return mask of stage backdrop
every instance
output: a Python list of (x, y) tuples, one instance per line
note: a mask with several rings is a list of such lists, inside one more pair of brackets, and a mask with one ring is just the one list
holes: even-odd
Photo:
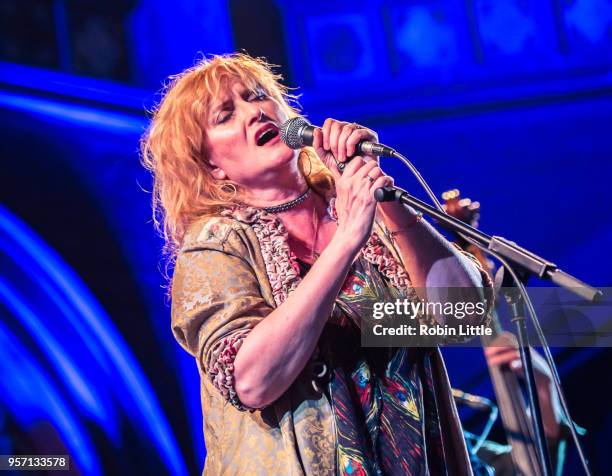
[[(612, 3), (607, 0), (550, 0), (543, 2), (504, 0), (339, 1), (325, 2), (179, 0), (171, 4), (156, 0), (73, 1), (7, 0), (0, 7), (0, 153), (3, 179), (0, 218), (0, 454), (70, 453), (75, 474), (198, 474), (205, 458), (196, 364), (172, 339), (160, 251), (162, 243), (153, 230), (150, 209), (151, 180), (139, 165), (138, 142), (164, 81), (206, 54), (244, 50), (277, 63), (289, 86), (298, 87), (304, 112), (315, 125), (330, 117), (363, 124), (379, 132), (380, 140), (410, 158), (438, 194), (453, 187), (482, 204), (481, 229), (512, 239), (594, 285), (608, 285), (612, 223), (608, 209), (608, 185), (612, 170)], [(608, 397), (602, 386), (610, 363), (609, 349), (554, 349), (575, 421), (588, 429), (585, 441), (595, 474), (606, 472), (612, 423)], [(453, 386), (490, 397), (492, 393), (481, 350), (445, 350)], [(424, 196), (408, 172), (397, 162), (383, 160), (382, 167), (410, 192)], [(575, 453), (570, 448), (567, 474), (580, 474)]]

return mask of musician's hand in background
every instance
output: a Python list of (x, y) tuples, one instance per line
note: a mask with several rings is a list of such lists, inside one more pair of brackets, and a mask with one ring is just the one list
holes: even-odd
[[(524, 372), (516, 337), (511, 332), (503, 332), (493, 340), (493, 342), (487, 347), (484, 350), (487, 361), (490, 366), (507, 366), (511, 369), (518, 375), (524, 378)], [(548, 384), (552, 382), (552, 376), (545, 360), (540, 354), (532, 350), (531, 355), (534, 368), (534, 372), (537, 384), (543, 383)]]
[[(560, 433), (561, 412), (558, 397), (553, 385), (551, 372), (544, 358), (531, 348), (531, 353), (537, 390), (543, 417), (546, 436), (550, 438), (557, 438)], [(521, 378), (525, 377), (516, 337), (511, 332), (502, 332), (483, 350), (489, 366), (504, 366), (509, 368)]]

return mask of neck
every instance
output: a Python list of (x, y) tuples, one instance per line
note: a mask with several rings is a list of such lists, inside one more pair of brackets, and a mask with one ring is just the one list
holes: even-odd
[(321, 251), (325, 248), (333, 233), (329, 226), (331, 222), (327, 215), (327, 204), (325, 198), (312, 191), (304, 201), (294, 208), (290, 210), (276, 214), (284, 225), (288, 233), (289, 246), (296, 256), (307, 263), (312, 264)]
[(276, 173), (273, 180), (261, 180), (256, 184), (248, 185), (248, 200), (249, 204), (255, 207), (262, 208), (270, 207), (284, 203), (294, 199), (300, 196), (307, 189), (308, 185), (303, 175), (297, 169), (294, 173), (278, 175)]

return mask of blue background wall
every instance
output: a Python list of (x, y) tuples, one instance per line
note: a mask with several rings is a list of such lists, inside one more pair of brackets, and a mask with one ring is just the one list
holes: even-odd
[[(173, 342), (159, 264), (160, 241), (154, 234), (150, 219), (150, 180), (138, 164), (138, 141), (164, 78), (192, 64), (200, 53), (223, 53), (241, 48), (279, 63), (289, 85), (298, 86), (304, 110), (315, 124), (329, 117), (359, 122), (378, 131), (381, 140), (406, 154), (438, 193), (453, 187), (482, 203), (481, 227), (489, 233), (503, 235), (543, 255), (584, 280), (599, 285), (612, 285), (608, 268), (612, 231), (607, 192), (612, 170), (612, 2), (604, 0), (337, 1), (333, 2), (239, 1), (117, 1), (104, 8), (85, 0), (73, 2), (33, 0), (5, 3), (0, 18), (6, 27), (0, 37), (0, 154), (3, 182), (0, 213), (0, 273), (0, 351), (3, 388), (0, 398), (0, 453), (68, 452), (82, 473), (196, 474), (205, 456), (195, 363)], [(595, 469), (605, 472), (611, 423), (608, 399), (600, 389), (610, 363), (609, 349), (561, 349), (556, 354), (575, 419), (590, 430), (585, 441)], [(481, 354), (478, 349), (448, 351), (447, 358), (454, 386), (485, 395), (492, 394)], [(40, 44), (53, 45), (47, 60), (28, 55), (38, 39), (19, 35), (37, 20), (53, 33)], [(383, 163), (399, 184), (420, 195), (415, 183), (398, 163)], [(575, 455), (571, 452), (567, 475), (579, 472)]]

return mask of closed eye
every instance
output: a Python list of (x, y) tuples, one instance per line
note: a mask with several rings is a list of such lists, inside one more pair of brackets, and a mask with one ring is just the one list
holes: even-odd
[(232, 117), (234, 113), (234, 109), (225, 109), (221, 111), (217, 117), (217, 119), (216, 123), (219, 124), (226, 122)]
[[(249, 92), (245, 99), (245, 100), (249, 102), (254, 101), (262, 101), (268, 99), (269, 97), (264, 89), (258, 88), (256, 90)], [(228, 105), (221, 110), (218, 115), (216, 119), (216, 124), (221, 124), (227, 122), (234, 114), (234, 108)]]
[(259, 88), (250, 93), (247, 99), (250, 101), (260, 101), (264, 100), (268, 98), (268, 96), (264, 90)]

